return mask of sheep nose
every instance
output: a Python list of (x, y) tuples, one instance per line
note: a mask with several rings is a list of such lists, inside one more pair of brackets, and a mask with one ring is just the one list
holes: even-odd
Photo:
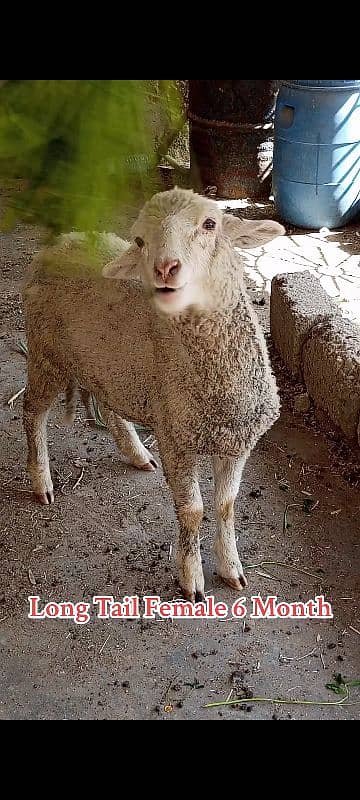
[(179, 272), (181, 268), (181, 264), (179, 260), (166, 260), (160, 264), (155, 264), (155, 271), (156, 277), (160, 278), (166, 282), (169, 277), (175, 277)]

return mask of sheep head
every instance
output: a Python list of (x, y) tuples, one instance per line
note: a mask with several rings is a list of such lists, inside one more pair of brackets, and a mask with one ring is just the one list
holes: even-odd
[(154, 196), (143, 208), (132, 230), (133, 243), (125, 253), (104, 268), (103, 275), (108, 278), (123, 280), (140, 277), (148, 294), (158, 310), (168, 315), (178, 315), (190, 308), (205, 310), (215, 308), (219, 295), (219, 287), (233, 278), (234, 254), (233, 247), (251, 249), (264, 245), (276, 237), (284, 234), (284, 227), (273, 221), (254, 221), (242, 220), (223, 213), (215, 202), (187, 190), (175, 189)]

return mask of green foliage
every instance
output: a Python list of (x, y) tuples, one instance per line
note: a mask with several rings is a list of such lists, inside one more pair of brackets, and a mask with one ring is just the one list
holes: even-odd
[(23, 189), (13, 195), (4, 224), (10, 226), (20, 219), (45, 226), (56, 232), (72, 230), (97, 230), (103, 226), (102, 219), (115, 218), (121, 204), (136, 202), (139, 192), (145, 197), (152, 193), (155, 168), (159, 154), (165, 151), (183, 123), (182, 110), (175, 81), (91, 80), (35, 81), (5, 81), (0, 90), (0, 179), (24, 179)]
[(337, 695), (342, 696), (346, 696), (350, 688), (360, 688), (360, 681), (348, 681), (340, 674), (335, 674), (334, 676), (335, 684), (327, 684), (326, 687), (329, 691), (331, 691)]

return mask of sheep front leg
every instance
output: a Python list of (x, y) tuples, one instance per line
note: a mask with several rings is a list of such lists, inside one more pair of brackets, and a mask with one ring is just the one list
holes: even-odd
[(215, 502), (217, 521), (217, 536), (215, 544), (215, 552), (217, 557), (219, 574), (226, 584), (239, 592), (248, 585), (244, 573), (243, 567), (239, 558), (236, 541), (234, 518), (234, 506), (239, 490), (243, 472), (248, 457), (236, 458), (224, 458), (214, 457), (213, 462), (215, 485)]
[(169, 454), (168, 450), (164, 450), (159, 441), (162, 462), (166, 478), (173, 495), (180, 531), (178, 553), (178, 564), (180, 583), (185, 598), (192, 603), (204, 601), (205, 584), (201, 557), (199, 532), (203, 518), (203, 505), (198, 478), (196, 456), (179, 454), (175, 448), (173, 453)]

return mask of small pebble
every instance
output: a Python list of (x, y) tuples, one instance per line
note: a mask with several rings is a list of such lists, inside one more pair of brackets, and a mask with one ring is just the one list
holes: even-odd
[(296, 412), (301, 413), (309, 413), (311, 406), (311, 401), (310, 396), (306, 393), (305, 393), (295, 398), (294, 407)]

